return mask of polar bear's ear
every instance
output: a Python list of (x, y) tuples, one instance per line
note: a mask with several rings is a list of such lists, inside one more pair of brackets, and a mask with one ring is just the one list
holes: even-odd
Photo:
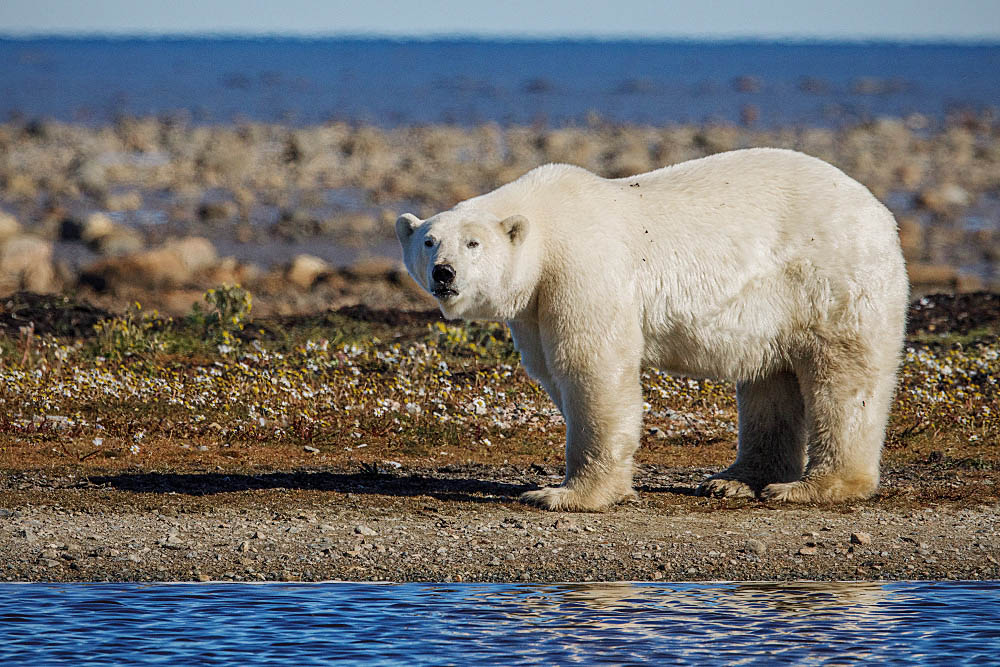
[(510, 238), (512, 245), (518, 245), (525, 237), (527, 233), (529, 224), (527, 218), (521, 215), (513, 215), (503, 220), (499, 223), (504, 232)]
[(405, 213), (396, 220), (395, 226), (398, 239), (401, 243), (406, 243), (412, 235), (415, 230), (421, 223), (420, 219), (409, 213)]

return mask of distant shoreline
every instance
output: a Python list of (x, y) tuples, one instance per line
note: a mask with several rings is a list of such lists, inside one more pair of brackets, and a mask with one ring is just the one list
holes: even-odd
[(190, 41), (223, 42), (283, 41), (290, 42), (363, 42), (408, 43), (580, 44), (703, 45), (712, 46), (754, 45), (795, 46), (859, 46), (944, 47), (1000, 48), (1000, 38), (990, 37), (864, 38), (770, 36), (759, 38), (735, 36), (686, 36), (596, 35), (590, 36), (497, 34), (475, 33), (436, 33), (424, 35), (355, 32), (337, 33), (242, 32), (238, 31), (200, 32), (171, 32), (143, 31), (117, 32), (93, 31), (68, 32), (62, 31), (0, 31), (0, 41), (79, 41), (96, 40), (117, 42), (124, 41)]

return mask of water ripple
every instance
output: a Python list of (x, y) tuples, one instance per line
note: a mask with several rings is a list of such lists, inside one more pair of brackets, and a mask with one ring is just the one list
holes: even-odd
[(0, 585), (0, 665), (81, 664), (279, 664), (316, 665), (344, 661), (372, 664), (641, 664), (834, 664), (857, 663), (912, 664), (1000, 664), (1000, 582), (903, 582), (889, 583), (700, 584), (399, 584), (6, 584)]

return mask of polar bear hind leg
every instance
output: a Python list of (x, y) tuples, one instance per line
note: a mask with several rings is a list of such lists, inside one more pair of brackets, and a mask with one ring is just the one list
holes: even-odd
[(800, 370), (799, 377), (805, 399), (808, 435), (808, 461), (802, 480), (768, 484), (761, 492), (762, 499), (795, 502), (828, 502), (867, 497), (876, 491), (879, 481), (879, 465), (887, 418), (895, 386), (895, 373), (898, 362), (898, 341), (873, 341), (873, 348), (861, 349), (853, 345), (831, 346), (826, 353), (817, 355), (820, 362)]
[(762, 379), (737, 384), (738, 424), (739, 431), (737, 460), (732, 466), (711, 477), (698, 487), (697, 494), (720, 497), (754, 497), (770, 484), (789, 482), (801, 479), (805, 465), (806, 443), (806, 430), (805, 407), (797, 377), (792, 372), (779, 372)]

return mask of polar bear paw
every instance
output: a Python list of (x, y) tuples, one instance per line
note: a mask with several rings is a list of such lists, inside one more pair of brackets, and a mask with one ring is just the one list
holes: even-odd
[(723, 497), (732, 497), (737, 498), (741, 497), (754, 498), (756, 495), (753, 488), (747, 483), (736, 479), (710, 478), (697, 487), (696, 494), (700, 496)]
[(621, 502), (631, 502), (637, 500), (637, 493), (631, 489), (624, 493), (609, 494), (599, 493), (585, 493), (563, 486), (559, 487), (547, 487), (536, 490), (524, 492), (519, 496), (522, 502), (549, 510), (576, 511), (601, 511), (614, 504)]
[(795, 481), (797, 482), (777, 483), (767, 485), (761, 492), (761, 499), (768, 501), (803, 503), (813, 502), (824, 500), (814, 484), (804, 481)]
[(835, 502), (853, 499), (867, 498), (874, 493), (878, 485), (878, 478), (874, 475), (859, 475), (844, 477), (832, 476), (813, 477), (793, 482), (768, 484), (761, 492), (762, 500), (799, 503), (822, 502)]

